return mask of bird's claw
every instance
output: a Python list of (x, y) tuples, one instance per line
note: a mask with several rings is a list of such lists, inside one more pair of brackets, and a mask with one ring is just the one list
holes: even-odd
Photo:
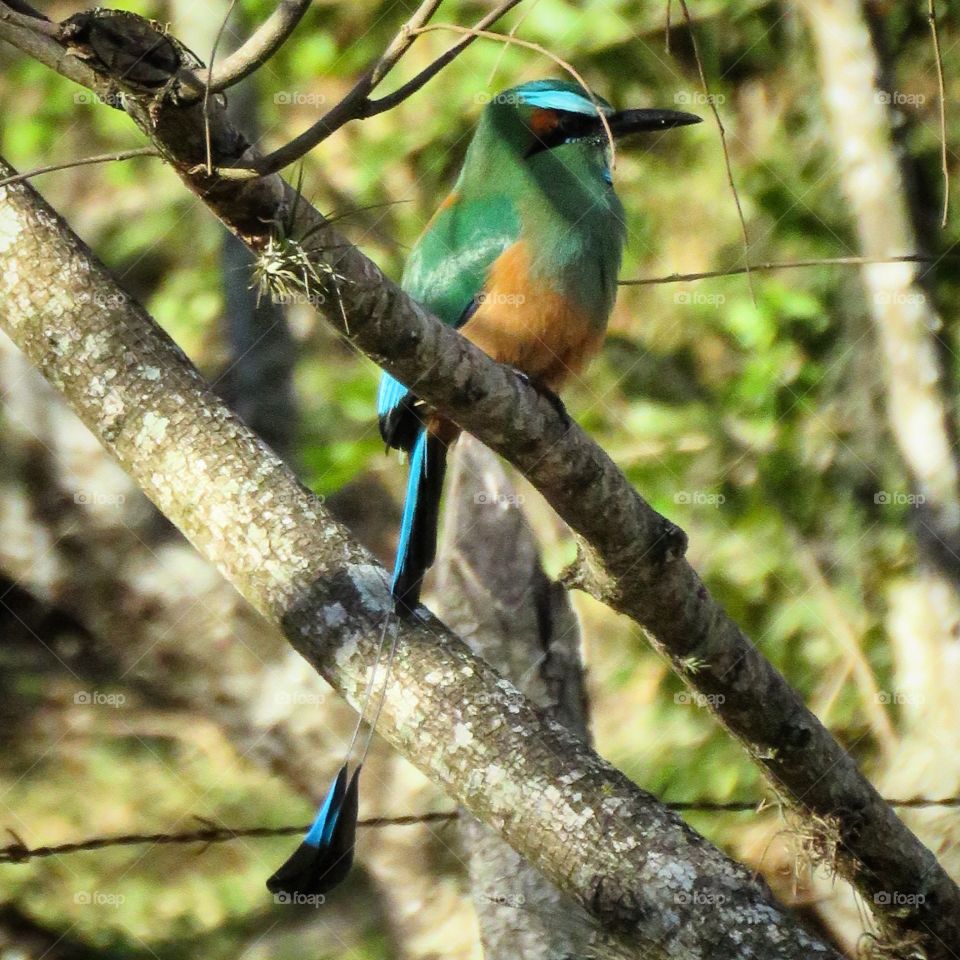
[(571, 426), (572, 420), (562, 400), (556, 392), (521, 370), (514, 368), (515, 375), (534, 389), (537, 393), (548, 401), (558, 414), (566, 431)]

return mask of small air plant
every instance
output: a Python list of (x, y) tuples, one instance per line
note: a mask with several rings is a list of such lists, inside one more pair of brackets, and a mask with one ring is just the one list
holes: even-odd
[(307, 248), (307, 241), (325, 224), (317, 224), (298, 237), (294, 236), (298, 206), (301, 199), (302, 169), (296, 188), (294, 202), (288, 214), (277, 221), (263, 248), (258, 252), (253, 267), (253, 285), (257, 290), (257, 304), (267, 295), (276, 303), (303, 302), (318, 305), (325, 304), (328, 292), (333, 288), (345, 327), (349, 333), (346, 314), (343, 306), (339, 285), (348, 280), (331, 265), (318, 259), (316, 248), (312, 251)]
[(694, 675), (702, 671), (708, 664), (707, 660), (694, 656), (683, 657), (679, 662), (679, 666), (682, 671), (689, 674)]

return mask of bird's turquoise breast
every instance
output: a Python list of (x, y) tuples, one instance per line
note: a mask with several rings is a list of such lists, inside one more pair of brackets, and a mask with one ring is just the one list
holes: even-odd
[(625, 236), (624, 209), (606, 176), (607, 171), (602, 152), (590, 156), (560, 147), (544, 155), (538, 163), (531, 164), (531, 176), (537, 187), (522, 206), (523, 232), (533, 255), (532, 271), (536, 280), (551, 285), (556, 291), (579, 305), (592, 322), (601, 327), (605, 325), (614, 304)]

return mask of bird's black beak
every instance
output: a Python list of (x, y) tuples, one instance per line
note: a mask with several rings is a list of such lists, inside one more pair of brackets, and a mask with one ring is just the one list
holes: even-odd
[(700, 123), (702, 118), (696, 115), (684, 112), (665, 109), (629, 109), (611, 113), (607, 118), (613, 136), (617, 139), (636, 133), (651, 132)]
[[(558, 122), (546, 132), (538, 132), (524, 156), (528, 158), (546, 150), (577, 140), (605, 140), (608, 134), (598, 113), (591, 114), (557, 111)], [(700, 117), (689, 113), (662, 109), (630, 109), (607, 114), (606, 119), (613, 137), (619, 139), (630, 134), (662, 130), (702, 122)]]

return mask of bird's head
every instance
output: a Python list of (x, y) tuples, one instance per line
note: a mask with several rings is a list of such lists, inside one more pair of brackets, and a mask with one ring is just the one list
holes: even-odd
[(700, 117), (685, 112), (663, 109), (640, 109), (614, 110), (608, 102), (573, 82), (550, 79), (529, 82), (510, 89), (494, 97), (487, 106), (485, 119), (496, 135), (509, 142), (515, 152), (524, 160), (564, 147), (572, 146), (605, 152), (610, 134), (617, 140), (631, 134), (659, 131), (700, 122)]

